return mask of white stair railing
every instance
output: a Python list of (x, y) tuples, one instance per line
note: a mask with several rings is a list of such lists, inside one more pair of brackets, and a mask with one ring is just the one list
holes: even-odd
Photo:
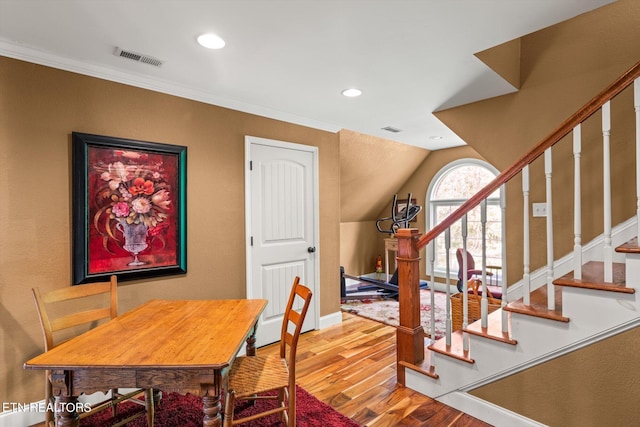
[[(581, 170), (582, 146), (582, 123), (599, 110), (602, 114), (603, 210), (604, 227), (603, 238), (604, 281), (613, 283), (613, 268), (611, 176), (611, 99), (633, 83), (634, 95), (636, 162), (636, 213), (640, 219), (640, 76), (640, 61), (560, 126), (521, 159), (505, 170), (493, 181), (425, 235), (418, 239), (417, 250), (427, 244), (428, 249), (432, 283), (436, 282), (435, 269), (436, 237), (444, 233), (446, 308), (445, 344), (449, 348), (452, 344), (452, 322), (450, 282), (451, 278), (451, 226), (457, 219), (462, 221), (462, 278), (464, 286), (463, 298), (463, 329), (469, 326), (468, 293), (465, 288), (468, 281), (467, 250), (467, 213), (479, 204), (482, 230), (482, 278), (481, 327), (488, 328), (488, 317), (486, 249), (487, 199), (497, 188), (505, 189), (505, 183), (521, 172), (523, 207), (523, 275), (522, 279), (523, 301), (524, 305), (531, 305), (532, 281), (531, 273), (530, 186), (530, 164), (544, 154), (545, 193), (546, 201), (546, 241), (547, 263), (546, 267), (547, 305), (549, 310), (555, 310), (556, 306), (554, 285), (555, 275), (552, 181), (552, 146), (573, 131), (574, 187), (574, 228), (573, 233), (574, 279), (582, 279), (583, 252), (582, 235)], [(507, 304), (507, 281), (504, 239), (503, 234), (503, 262), (501, 275), (502, 293), (502, 308)], [(508, 318), (506, 310), (502, 310), (502, 332), (508, 333)], [(468, 333), (463, 331), (463, 349), (468, 352), (470, 344)], [(435, 312), (431, 311), (431, 336), (435, 340)], [(435, 288), (431, 286), (431, 304), (435, 304)], [(640, 236), (640, 220), (635, 234)], [(503, 202), (501, 206), (504, 218), (505, 207)]]
[(613, 282), (613, 256), (612, 239), (611, 235), (612, 231), (611, 206), (611, 173), (610, 150), (611, 120), (610, 105), (610, 100), (602, 106), (602, 123), (603, 145), (603, 200), (604, 236), (603, 258), (604, 264), (604, 278), (605, 282)]
[[(469, 279), (468, 275), (469, 265), (468, 267), (467, 249), (468, 227), (468, 216), (466, 213), (461, 220), (462, 251), (462, 266), (458, 266), (462, 269), (462, 290), (463, 312), (462, 316), (463, 320), (462, 325), (463, 330), (468, 327), (468, 299), (467, 284)], [(469, 338), (467, 333), (463, 333), (463, 351), (469, 351)], [(450, 301), (448, 301), (449, 305)]]
[[(506, 229), (505, 225), (506, 211), (506, 197), (501, 197), (500, 201), (502, 224), (501, 258), (500, 280), (502, 297), (501, 301), (502, 313), (501, 323), (502, 327), (501, 329), (504, 334), (508, 334), (508, 313), (504, 308), (507, 304), (507, 274), (508, 272), (506, 258), (507, 251), (506, 244)], [(506, 194), (506, 185), (501, 186), (501, 194)]]
[(582, 279), (582, 261), (581, 210), (581, 175), (580, 171), (581, 159), (581, 142), (582, 138), (581, 133), (581, 125), (579, 124), (573, 129), (573, 144), (574, 166), (574, 278), (579, 280)]
[[(427, 253), (429, 254), (429, 258), (431, 275), (431, 279), (430, 283), (432, 284), (430, 287), (431, 307), (435, 307), (435, 286), (432, 285), (436, 283), (435, 280), (435, 240), (430, 242), (427, 248)], [(431, 327), (430, 336), (432, 343), (434, 342), (436, 337), (435, 332), (435, 310), (431, 310)]]
[(451, 246), (450, 241), (450, 228), (447, 228), (444, 233), (445, 235), (446, 273), (446, 323), (445, 327), (446, 341), (446, 346), (451, 346), (452, 320), (451, 316), (450, 291), (450, 250)]
[(545, 178), (546, 186), (546, 212), (547, 254), (547, 286), (548, 308), (550, 310), (555, 310), (555, 287), (553, 283), (554, 277), (554, 250), (553, 219), (552, 180), (552, 158), (551, 147), (545, 150), (544, 157)]
[(529, 169), (529, 165), (526, 165), (522, 171), (522, 178), (523, 200), (524, 207), (523, 212), (523, 271), (523, 303), (526, 305), (530, 305), (531, 282), (530, 273), (530, 216), (529, 209), (530, 203), (529, 198), (530, 190)]
[(486, 256), (486, 234), (487, 212), (487, 198), (480, 203), (481, 232), (482, 256), (481, 255), (482, 263), (482, 280), (481, 278), (482, 286), (481, 309), (481, 327), (486, 329), (488, 322), (488, 308), (487, 287)]
[[(636, 79), (634, 82), (634, 99), (635, 121), (635, 134), (636, 156), (636, 197), (637, 211), (636, 209), (637, 218), (640, 218), (640, 79)], [(640, 220), (638, 222), (636, 235), (640, 241)]]

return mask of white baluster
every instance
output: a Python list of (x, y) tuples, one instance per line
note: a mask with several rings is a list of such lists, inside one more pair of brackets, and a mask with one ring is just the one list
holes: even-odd
[(553, 225), (552, 204), (552, 159), (551, 148), (549, 148), (545, 151), (544, 160), (546, 183), (546, 205), (547, 209), (546, 220), (547, 244), (547, 281), (548, 303), (548, 310), (555, 310), (555, 288), (553, 283), (554, 275)]
[(508, 312), (503, 308), (508, 304), (507, 297), (507, 273), (506, 250), (506, 227), (505, 223), (506, 213), (506, 185), (503, 184), (501, 188), (501, 196), (500, 200), (502, 229), (501, 254), (501, 275), (500, 282), (502, 290), (502, 301), (501, 299), (502, 315), (501, 323), (502, 325), (502, 332), (507, 333), (508, 331)]
[[(430, 292), (431, 300), (431, 307), (435, 307), (435, 243), (435, 239), (429, 243), (428, 248), (429, 258), (431, 270)], [(435, 310), (432, 309), (430, 315), (431, 313), (431, 343), (435, 342)], [(433, 358), (431, 360), (431, 365), (434, 366)]]
[(573, 143), (574, 165), (574, 278), (580, 280), (582, 277), (582, 256), (581, 233), (581, 172), (580, 168), (581, 154), (581, 125), (579, 124), (573, 129)]
[(610, 141), (611, 127), (610, 100), (602, 106), (602, 122), (603, 144), (603, 197), (604, 237), (603, 257), (604, 265), (604, 282), (613, 282), (613, 253), (611, 233), (612, 233), (611, 216), (611, 185), (610, 162)]
[[(462, 326), (463, 330), (468, 327), (468, 293), (467, 288), (468, 278), (467, 245), (468, 230), (467, 223), (467, 214), (465, 214), (461, 219), (462, 249), (462, 269), (462, 284), (463, 292), (462, 296), (463, 304), (463, 322)], [(467, 334), (463, 332), (463, 351), (469, 351), (469, 344)]]
[(634, 103), (636, 123), (636, 186), (637, 208), (637, 228), (636, 235), (640, 240), (640, 78), (634, 81)]
[(480, 206), (482, 239), (481, 241), (482, 247), (482, 286), (481, 309), (481, 326), (486, 329), (487, 326), (488, 307), (487, 290), (486, 260), (486, 233), (487, 211), (487, 199), (483, 199)]
[(449, 346), (451, 345), (451, 337), (452, 323), (450, 305), (451, 307), (450, 298), (450, 232), (450, 228), (445, 229), (445, 235), (446, 273), (445, 277), (446, 287), (446, 316), (445, 337), (446, 345)]
[[(523, 217), (523, 299), (523, 303), (528, 306), (530, 302), (531, 285), (530, 280), (530, 229), (529, 196), (530, 192), (529, 183), (529, 164), (522, 169), (522, 182), (524, 206)], [(505, 294), (503, 292), (503, 299)]]

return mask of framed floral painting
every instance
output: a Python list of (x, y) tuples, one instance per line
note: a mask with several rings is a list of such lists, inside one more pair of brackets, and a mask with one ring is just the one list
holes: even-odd
[(122, 280), (186, 273), (186, 147), (181, 146), (87, 134), (73, 132), (72, 136), (73, 172), (73, 283), (78, 284), (104, 280), (114, 273)]

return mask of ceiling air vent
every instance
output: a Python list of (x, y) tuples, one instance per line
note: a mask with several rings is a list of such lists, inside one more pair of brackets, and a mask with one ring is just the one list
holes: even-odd
[(397, 133), (401, 132), (401, 130), (397, 128), (391, 126), (387, 126), (380, 129), (393, 133)]
[(127, 50), (124, 50), (118, 47), (115, 48), (114, 55), (116, 56), (132, 60), (138, 62), (140, 62), (152, 65), (158, 67), (162, 66), (163, 61), (148, 55), (141, 54)]

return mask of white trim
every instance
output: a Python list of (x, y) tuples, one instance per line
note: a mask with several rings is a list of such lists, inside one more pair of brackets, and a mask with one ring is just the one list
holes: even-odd
[[(612, 246), (618, 246), (633, 238), (637, 229), (637, 217), (634, 216), (613, 228), (612, 233)], [(593, 260), (601, 260), (603, 256), (602, 247), (604, 240), (604, 234), (601, 234), (587, 244), (583, 246), (583, 263)], [(574, 270), (573, 260), (575, 255), (571, 252), (554, 262), (554, 278), (560, 277)], [(546, 284), (546, 265), (531, 273), (530, 278), (532, 291)], [(509, 286), (507, 293), (507, 301), (514, 301), (523, 297), (523, 279)], [(624, 262), (624, 255), (616, 253), (614, 256), (614, 262)]]
[(252, 287), (251, 278), (252, 259), (251, 254), (251, 210), (247, 208), (251, 205), (251, 183), (249, 162), (251, 158), (251, 145), (263, 145), (273, 147), (283, 148), (311, 153), (313, 157), (312, 163), (313, 169), (312, 183), (314, 190), (314, 245), (316, 249), (314, 260), (315, 289), (313, 289), (314, 297), (311, 302), (314, 306), (315, 315), (313, 321), (314, 329), (320, 329), (320, 295), (321, 291), (320, 280), (320, 259), (321, 255), (319, 225), (319, 164), (318, 147), (295, 143), (281, 141), (246, 135), (245, 138), (245, 223), (246, 283), (247, 298), (251, 298), (251, 291)]
[(463, 392), (453, 392), (436, 399), (445, 404), (492, 425), (498, 427), (539, 427), (545, 425), (504, 408), (498, 406), (492, 403)]
[[(36, 424), (43, 423), (45, 419), (45, 414), (42, 412), (32, 412), (10, 411), (6, 411), (1, 413), (0, 414), (0, 427), (30, 426)], [(34, 404), (44, 404), (44, 399), (43, 401), (37, 402)]]
[(466, 385), (459, 390), (467, 392), (526, 370), (588, 346), (612, 337), (640, 326), (640, 317), (629, 321), (606, 330), (597, 333), (563, 347), (556, 349), (519, 365), (513, 366), (505, 370)]
[(132, 86), (196, 101), (283, 121), (335, 133), (339, 131), (342, 127), (297, 115), (261, 106), (253, 105), (240, 101), (223, 97), (194, 88), (176, 84), (146, 75), (137, 75), (132, 72), (123, 72), (100, 65), (84, 63), (84, 62), (62, 57), (14, 43), (8, 40), (0, 38), (0, 55), (37, 64)]
[(342, 323), (342, 313), (343, 312), (339, 311), (323, 316), (320, 317), (319, 329), (322, 329)]

